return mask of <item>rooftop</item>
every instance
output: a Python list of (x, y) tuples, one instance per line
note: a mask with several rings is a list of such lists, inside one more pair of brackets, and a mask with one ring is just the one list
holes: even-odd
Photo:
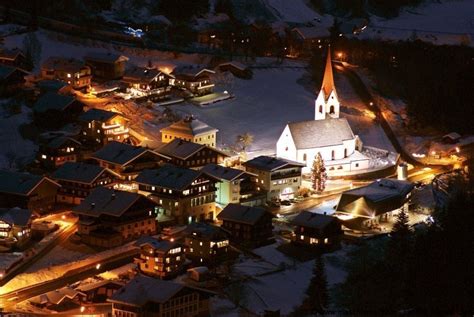
[(259, 156), (242, 164), (247, 167), (252, 167), (260, 170), (269, 171), (274, 171), (282, 168), (299, 167), (304, 167), (304, 164), (297, 162), (292, 161), (281, 158), (277, 158), (268, 156)]
[(12, 61), (18, 57), (20, 55), (24, 56), (23, 52), (19, 49), (15, 48), (16, 49), (6, 49), (2, 48), (1, 50), (0, 48), (0, 59), (5, 60), (12, 60)]
[(192, 182), (203, 174), (201, 171), (197, 171), (192, 169), (188, 169), (175, 166), (170, 164), (166, 164), (158, 169), (149, 170), (145, 170), (140, 173), (135, 180), (138, 183), (154, 186), (180, 191), (183, 190), (193, 183)]
[(302, 211), (292, 220), (292, 224), (301, 226), (306, 227), (318, 229), (324, 229), (328, 225), (338, 220), (337, 218), (332, 216), (320, 214), (315, 213), (307, 211)]
[(109, 52), (107, 53), (92, 52), (94, 53), (89, 53), (83, 58), (87, 61), (94, 61), (110, 63), (125, 62), (129, 60), (129, 58), (123, 55), (115, 54)]
[(167, 301), (185, 287), (184, 285), (169, 281), (166, 281), (146, 276), (139, 274), (133, 278), (130, 282), (113, 294), (109, 301), (127, 304), (140, 307), (149, 302), (159, 303), (163, 303)]
[(114, 117), (119, 115), (118, 113), (110, 111), (108, 111), (100, 109), (92, 108), (87, 111), (79, 116), (79, 120), (86, 122), (96, 121), (103, 122), (107, 121), (113, 118)]
[(169, 143), (163, 144), (165, 145), (156, 151), (167, 156), (176, 157), (176, 158), (185, 159), (196, 153), (207, 146), (180, 139), (175, 139)]
[(3, 222), (7, 223), (11, 225), (25, 226), (29, 223), (32, 214), (30, 210), (26, 209), (14, 208), (0, 208), (0, 221)]
[(65, 145), (72, 143), (76, 145), (76, 146), (80, 146), (81, 144), (80, 142), (70, 137), (64, 136), (58, 136), (48, 140), (47, 145), (49, 148), (54, 149), (58, 149), (64, 146)]
[(212, 74), (216, 73), (212, 70), (208, 69), (201, 65), (180, 65), (182, 66), (178, 66), (173, 70), (172, 74), (176, 76), (181, 77), (195, 78), (201, 75), (206, 73), (208, 74)]
[(168, 76), (170, 76), (164, 73), (163, 74), (160, 70), (153, 68), (148, 68), (135, 66), (126, 70), (124, 76), (123, 75), (123, 80), (128, 82), (129, 81), (133, 82), (150, 81), (161, 74)]
[(0, 193), (8, 193), (20, 195), (27, 195), (43, 181), (49, 181), (57, 185), (51, 180), (45, 177), (31, 174), (27, 173), (15, 172), (4, 170), (0, 170)]
[(154, 249), (154, 251), (163, 252), (161, 253), (166, 253), (170, 250), (179, 246), (180, 246), (177, 242), (173, 242), (169, 240), (163, 240), (157, 239), (153, 237), (147, 236), (142, 236), (142, 237), (138, 239), (135, 243), (136, 247), (137, 246), (143, 247), (144, 245), (148, 245)]
[(185, 230), (186, 233), (194, 235), (208, 239), (223, 238), (227, 236), (227, 234), (219, 227), (210, 224), (199, 222), (201, 223), (197, 223), (195, 222), (188, 225)]
[(85, 65), (86, 64), (82, 61), (77, 59), (53, 56), (54, 57), (50, 57), (45, 61), (43, 63), (41, 67), (45, 69), (58, 70), (68, 71), (72, 73), (80, 71)]
[(126, 164), (147, 152), (155, 154), (159, 156), (161, 155), (144, 147), (134, 146), (129, 144), (113, 141), (107, 144), (101, 149), (96, 152), (92, 155), (92, 158), (105, 161), (116, 164), (122, 165), (126, 165)]
[(59, 289), (48, 292), (32, 298), (30, 301), (31, 302), (39, 304), (52, 304), (57, 305), (61, 303), (65, 298), (73, 299), (75, 297), (79, 294), (84, 295), (83, 293), (72, 288), (68, 287), (64, 287)]
[(243, 178), (252, 174), (250, 174), (242, 170), (236, 169), (215, 164), (208, 164), (201, 169), (201, 170), (206, 173), (216, 178), (221, 180), (232, 181), (239, 178)]
[(98, 217), (104, 214), (116, 217), (120, 217), (124, 213), (140, 199), (145, 199), (147, 198), (139, 194), (125, 191), (118, 191), (103, 187), (98, 187), (89, 194), (80, 205), (75, 207), (73, 211), (76, 213), (82, 214), (94, 217)]
[(256, 207), (252, 207), (235, 204), (229, 204), (218, 214), (217, 218), (221, 220), (226, 220), (241, 223), (250, 224), (252, 225), (258, 222), (264, 215), (268, 214), (272, 215), (268, 211), (262, 208)]
[(351, 140), (355, 138), (347, 119), (343, 118), (329, 118), (324, 120), (312, 120), (290, 123), (288, 125), (293, 139), (297, 149), (308, 149), (342, 144), (346, 140)]
[(75, 101), (75, 98), (72, 96), (63, 95), (52, 92), (47, 92), (38, 99), (34, 105), (34, 111), (39, 112), (45, 112), (51, 110), (63, 111), (71, 104)]
[(161, 133), (165, 132), (170, 133), (184, 134), (189, 135), (196, 136), (207, 133), (217, 132), (219, 129), (214, 128), (199, 120), (191, 116), (174, 123), (169, 126), (164, 128), (160, 130)]
[(62, 180), (90, 184), (94, 182), (106, 169), (97, 165), (90, 164), (78, 162), (66, 162), (53, 173), (51, 177), (57, 180)]

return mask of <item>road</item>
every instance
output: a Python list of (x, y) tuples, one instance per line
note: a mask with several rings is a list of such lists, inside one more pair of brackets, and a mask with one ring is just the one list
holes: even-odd
[(20, 302), (39, 295), (65, 286), (73, 283), (119, 267), (131, 263), (134, 257), (138, 254), (138, 250), (114, 256), (107, 262), (101, 262), (99, 270), (95, 267), (99, 262), (91, 262), (91, 264), (75, 273), (67, 274), (63, 277), (32, 286), (32, 287), (14, 292), (8, 293), (0, 296), (0, 306), (5, 311), (14, 311), (16, 303)]

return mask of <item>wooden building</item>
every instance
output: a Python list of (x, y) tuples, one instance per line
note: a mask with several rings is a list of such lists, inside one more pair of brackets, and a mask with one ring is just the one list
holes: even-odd
[(122, 81), (123, 82), (128, 85), (128, 89), (133, 97), (144, 97), (163, 98), (168, 96), (171, 90), (170, 81), (173, 76), (170, 75), (153, 68), (134, 67), (127, 70), (124, 75)]
[(136, 258), (134, 262), (138, 264), (139, 269), (143, 274), (164, 279), (172, 278), (183, 272), (184, 268), (185, 258), (184, 249), (181, 244), (174, 241), (157, 239), (152, 237), (142, 237), (135, 243), (141, 250), (139, 258)]
[(0, 48), (0, 64), (16, 67), (23, 69), (27, 68), (27, 63), (26, 58), (23, 52), (19, 49), (12, 49)]
[(38, 153), (37, 158), (43, 167), (47, 169), (55, 169), (67, 162), (76, 162), (78, 159), (79, 152), (82, 145), (80, 142), (70, 137), (62, 135), (54, 136), (50, 138), (42, 138), (39, 143), (39, 149)]
[(228, 231), (230, 234), (231, 239), (238, 243), (241, 243), (246, 245), (257, 246), (266, 244), (273, 236), (272, 232), (273, 228), (272, 221), (273, 215), (264, 208), (244, 206), (236, 204), (229, 204), (219, 213), (217, 217), (222, 223), (222, 228)]
[(180, 167), (193, 168), (200, 168), (210, 163), (218, 164), (222, 164), (229, 155), (226, 154), (214, 148), (204, 145), (202, 145), (180, 139), (176, 139), (158, 149), (157, 152), (163, 155), (171, 158), (171, 163)]
[(182, 224), (207, 220), (211, 221), (215, 219), (215, 189), (216, 179), (200, 171), (178, 167), (170, 164), (166, 164), (158, 169), (142, 171), (135, 180), (138, 185), (139, 191), (149, 194), (150, 198), (158, 202), (162, 207), (164, 215), (175, 219), (177, 223)]
[(25, 81), (24, 77), (29, 73), (24, 70), (13, 66), (1, 65), (0, 63), (0, 96), (9, 96), (13, 94), (19, 90), (23, 85)]
[(307, 211), (301, 211), (291, 222), (295, 227), (292, 241), (296, 244), (299, 244), (313, 246), (324, 248), (338, 244), (343, 233), (339, 219), (335, 217), (323, 214), (319, 214)]
[(225, 231), (219, 227), (204, 223), (191, 223), (185, 230), (185, 235), (186, 257), (199, 265), (205, 264), (212, 265), (218, 264), (219, 260), (225, 259), (228, 253), (229, 245), (229, 237), (226, 231)]
[(98, 78), (106, 80), (113, 80), (120, 79), (124, 76), (126, 64), (129, 59), (128, 57), (122, 55), (114, 54), (109, 52), (107, 53), (91, 53), (85, 56), (84, 58), (86, 65), (90, 67), (94, 78)]
[(115, 190), (102, 187), (98, 187), (91, 192), (90, 195), (85, 198), (81, 204), (73, 209), (74, 214), (79, 215), (78, 234), (83, 242), (91, 245), (108, 248), (122, 245), (124, 242), (139, 238), (144, 235), (151, 235), (156, 233), (156, 222), (155, 217), (158, 206), (156, 203), (142, 195), (135, 193)]
[(92, 108), (78, 116), (82, 127), (82, 138), (84, 138), (86, 142), (102, 146), (112, 141), (122, 142), (129, 139), (128, 119), (118, 113), (100, 109)]
[(31, 219), (32, 213), (28, 209), (12, 208), (0, 208), (0, 251), (9, 250), (16, 247), (21, 247), (30, 240), (31, 234)]
[(194, 118), (193, 116), (189, 116), (174, 123), (167, 127), (161, 129), (160, 131), (162, 135), (162, 142), (167, 143), (171, 142), (176, 139), (183, 139), (181, 140), (192, 142), (203, 145), (206, 145), (210, 147), (215, 148), (217, 143), (217, 135), (218, 129), (214, 128), (199, 120)]
[(247, 79), (251, 79), (253, 75), (252, 70), (247, 66), (241, 63), (234, 61), (229, 61), (231, 62), (227, 62), (219, 64), (218, 67), (219, 71), (223, 72), (227, 71), (231, 73), (235, 76), (239, 78)]
[(40, 126), (48, 128), (59, 128), (68, 123), (74, 122), (83, 111), (84, 105), (72, 96), (63, 95), (52, 92), (48, 92), (40, 97), (33, 106), (33, 111), (34, 119)]
[(42, 214), (47, 212), (53, 209), (55, 205), (57, 192), (61, 185), (46, 177), (31, 174), (27, 173), (15, 172), (4, 170), (0, 170), (0, 206), (5, 207), (17, 207), (27, 209), (35, 213)]
[(190, 92), (195, 95), (200, 96), (212, 93), (214, 85), (211, 81), (211, 75), (215, 74), (214, 71), (198, 65), (187, 65), (185, 66), (179, 66), (175, 68), (171, 74), (175, 77), (173, 83), (174, 81), (174, 86), (186, 89)]
[(91, 164), (75, 162), (67, 162), (56, 170), (50, 177), (62, 186), (58, 191), (57, 198), (57, 203), (79, 205), (90, 193), (94, 189), (101, 186), (113, 186), (117, 178), (112, 172), (105, 168)]
[(123, 282), (115, 280), (104, 280), (96, 282), (89, 283), (82, 285), (80, 285), (75, 289), (85, 295), (84, 302), (89, 303), (105, 303), (116, 291), (124, 286)]
[(48, 80), (59, 79), (69, 84), (75, 89), (79, 90), (88, 88), (90, 86), (92, 77), (90, 67), (83, 62), (77, 59), (60, 57), (49, 57), (41, 66), (41, 77)]
[(209, 305), (209, 299), (214, 293), (200, 289), (196, 289), (189, 286), (179, 283), (157, 279), (142, 275), (138, 275), (112, 296), (109, 300), (113, 305), (112, 312), (112, 316), (131, 317), (145, 317), (149, 316), (164, 317), (206, 317), (210, 316)]
[(155, 168), (159, 166), (164, 162), (169, 160), (169, 158), (149, 149), (143, 147), (135, 146), (115, 141), (111, 141), (102, 148), (93, 154), (92, 158), (99, 162), (100, 166), (109, 169), (120, 176), (121, 179), (130, 181), (134, 179), (142, 170)]

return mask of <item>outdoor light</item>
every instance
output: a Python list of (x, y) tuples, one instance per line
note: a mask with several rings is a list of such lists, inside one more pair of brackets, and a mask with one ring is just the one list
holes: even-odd
[(80, 311), (82, 314), (85, 310), (85, 307), (83, 306), (80, 307)]
[(101, 266), (101, 265), (99, 262), (96, 266), (96, 269), (99, 270)]

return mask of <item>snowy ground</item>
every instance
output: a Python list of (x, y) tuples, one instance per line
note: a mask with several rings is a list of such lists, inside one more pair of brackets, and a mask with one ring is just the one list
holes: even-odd
[[(275, 244), (262, 247), (253, 251), (264, 259), (259, 261), (252, 259), (246, 258), (246, 261), (236, 264), (236, 270), (245, 275), (254, 277), (245, 282), (245, 290), (247, 293), (245, 307), (254, 313), (261, 314), (265, 309), (274, 310), (280, 309), (283, 315), (290, 313), (295, 308), (302, 303), (305, 293), (310, 281), (314, 264), (314, 260), (303, 262), (299, 262), (287, 257), (276, 249), (279, 244)], [(331, 254), (325, 255), (326, 267), (326, 271), (330, 288), (338, 283), (343, 282), (346, 276), (342, 266), (345, 257), (349, 247), (344, 246), (342, 249)], [(255, 269), (258, 262), (261, 264), (261, 268), (268, 267), (267, 272), (270, 274), (262, 275), (265, 271)], [(275, 271), (276, 268), (285, 268), (279, 271)]]
[(5, 110), (5, 105), (11, 102), (9, 99), (1, 99), (0, 104), (0, 168), (9, 169), (13, 168), (14, 169), (19, 167), (26, 163), (30, 162), (34, 157), (37, 150), (37, 146), (32, 141), (23, 139), (19, 131), (19, 127), (23, 124), (28, 123), (30, 120), (31, 110), (23, 105), (21, 114), (11, 115)]
[[(322, 16), (316, 12), (308, 5), (308, 1), (304, 0), (264, 0), (264, 2), (273, 14), (279, 19), (283, 21), (290, 22), (301, 22), (299, 23), (311, 22), (317, 25), (320, 25), (327, 28), (333, 24), (333, 18), (326, 15)], [(318, 18), (320, 22), (317, 21)]]
[(398, 17), (391, 19), (386, 19), (375, 16), (371, 16), (371, 21), (368, 28), (358, 36), (361, 38), (382, 39), (389, 40), (405, 40), (413, 37), (414, 31), (417, 38), (423, 41), (429, 42), (440, 45), (445, 44), (457, 45), (462, 44), (474, 46), (474, 4), (472, 0), (443, 0), (441, 1), (429, 1), (416, 8), (407, 8), (403, 9)]

